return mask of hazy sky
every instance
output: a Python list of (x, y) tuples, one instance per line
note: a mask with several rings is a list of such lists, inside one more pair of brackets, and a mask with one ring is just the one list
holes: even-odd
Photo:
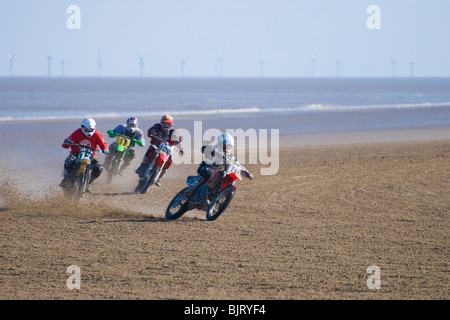
[[(65, 76), (97, 76), (99, 52), (101, 59), (101, 76), (140, 76), (138, 53), (144, 57), (144, 77), (179, 77), (181, 73), (181, 60), (185, 60), (184, 75), (195, 77), (213, 77), (219, 75), (220, 64), (218, 59), (222, 58), (222, 75), (228, 77), (259, 77), (262, 73), (264, 77), (302, 77), (311, 76), (320, 77), (337, 77), (337, 60), (342, 64), (338, 74), (343, 77), (368, 76), (403, 76), (410, 76), (410, 62), (414, 61), (414, 76), (450, 76), (450, 0), (235, 0), (0, 0), (0, 76), (10, 75), (10, 54), (14, 53), (13, 72), (15, 76), (47, 76), (47, 56), (51, 56), (51, 76), (61, 76), (63, 60)], [(71, 4), (80, 7), (80, 29), (68, 29), (66, 22), (70, 15), (66, 11)], [(371, 15), (366, 9), (371, 5), (379, 5), (381, 29), (369, 29), (366, 22)]]

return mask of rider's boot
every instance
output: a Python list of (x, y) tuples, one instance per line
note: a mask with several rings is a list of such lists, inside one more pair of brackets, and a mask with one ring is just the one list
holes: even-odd
[(88, 185), (87, 186), (85, 191), (87, 192), (85, 193), (92, 193), (92, 191), (90, 187), (90, 184), (98, 177), (95, 177), (91, 175), (91, 177)]
[(60, 187), (65, 188), (69, 185), (68, 171), (69, 170), (65, 169), (63, 171), (63, 179), (59, 185)]
[(160, 175), (157, 182), (155, 182), (155, 185), (159, 187), (161, 187), (161, 183), (160, 181), (164, 175), (167, 171), (168, 170), (163, 170)]
[(189, 186), (185, 192), (185, 195), (189, 197), (196, 191), (199, 186), (205, 179), (203, 177), (199, 176), (198, 176), (195, 182), (190, 186)]
[(88, 193), (92, 193), (90, 188), (90, 184), (92, 184), (101, 174), (104, 168), (99, 164), (97, 164), (93, 167), (89, 182), (87, 186), (86, 191)]
[(147, 164), (146, 161), (146, 159), (144, 158), (141, 163), (139, 167), (135, 170), (135, 174), (136, 173), (140, 176), (143, 172), (143, 170)]

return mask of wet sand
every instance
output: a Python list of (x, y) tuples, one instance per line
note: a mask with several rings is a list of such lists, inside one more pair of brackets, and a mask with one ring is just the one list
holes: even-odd
[[(2, 136), (13, 142), (8, 154), (1, 157), (0, 222), (0, 299), (133, 299), (163, 300), (168, 299), (252, 299), (290, 300), (319, 299), (355, 300), (416, 299), (449, 299), (448, 259), (450, 160), (449, 128), (408, 129), (405, 140), (377, 130), (378, 136), (360, 132), (334, 134), (282, 136), (279, 174), (266, 176), (260, 174), (260, 163), (246, 166), (255, 174), (255, 179), (240, 181), (235, 197), (226, 212), (216, 221), (206, 221), (204, 212), (189, 212), (177, 221), (166, 221), (164, 212), (173, 195), (184, 186), (186, 175), (195, 173), (196, 165), (175, 165), (165, 177), (161, 188), (153, 187), (144, 195), (133, 194), (137, 178), (133, 171), (145, 150), (141, 149), (133, 165), (109, 186), (104, 175), (92, 184), (93, 192), (75, 205), (66, 201), (58, 187), (62, 164), (68, 150), (60, 148), (61, 141), (76, 128), (61, 122), (52, 126), (51, 134), (42, 134), (47, 124), (33, 124), (28, 130), (39, 128), (34, 136), (18, 137), (2, 127)], [(66, 284), (69, 265), (77, 265), (81, 271), (81, 289), (69, 290)], [(369, 265), (380, 269), (380, 289), (370, 289), (367, 284)]]

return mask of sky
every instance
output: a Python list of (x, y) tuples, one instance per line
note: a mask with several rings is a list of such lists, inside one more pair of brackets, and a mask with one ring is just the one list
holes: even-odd
[[(450, 0), (204, 0), (0, 0), (0, 76), (48, 76), (50, 67), (50, 76), (128, 77), (211, 77), (450, 77), (450, 24), (448, 20), (450, 9)], [(68, 29), (67, 20), (74, 22), (67, 10), (72, 4), (79, 7), (79, 29)], [(375, 17), (373, 11), (367, 11), (372, 4), (379, 7), (379, 15)], [(368, 21), (379, 23), (379, 29), (368, 28)], [(139, 56), (144, 57), (142, 70)]]

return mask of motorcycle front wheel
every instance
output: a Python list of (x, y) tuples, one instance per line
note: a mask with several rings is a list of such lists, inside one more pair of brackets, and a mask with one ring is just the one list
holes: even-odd
[(81, 173), (80, 178), (79, 193), (79, 197), (81, 198), (85, 196), (84, 195), (89, 187), (89, 185), (91, 177), (91, 168), (89, 163), (86, 167), (85, 171), (82, 175)]
[(70, 176), (67, 178), (69, 182), (64, 188), (64, 193), (65, 197), (71, 201), (77, 200), (80, 198), (79, 193), (80, 187), (79, 187), (82, 181), (81, 180), (79, 176), (73, 173), (70, 173)]
[(235, 190), (233, 186), (228, 186), (219, 193), (215, 199), (211, 204), (207, 212), (206, 217), (207, 220), (210, 221), (216, 220), (225, 210), (231, 201), (234, 195)]
[(84, 197), (85, 192), (86, 188), (87, 172), (76, 175), (74, 178), (72, 190), (70, 195), (69, 196), (71, 199), (76, 201), (79, 200)]
[(166, 210), (165, 217), (170, 220), (173, 220), (177, 219), (183, 215), (184, 213), (188, 211), (188, 201), (186, 200), (180, 200), (179, 198), (184, 195), (184, 194), (187, 189), (186, 187), (185, 189), (181, 190), (172, 200), (169, 204), (168, 208)]
[(138, 184), (135, 190), (135, 193), (138, 193), (145, 194), (148, 189), (155, 181), (154, 177), (156, 174), (159, 168), (153, 168), (149, 170), (148, 175), (147, 173), (142, 177), (139, 179)]

